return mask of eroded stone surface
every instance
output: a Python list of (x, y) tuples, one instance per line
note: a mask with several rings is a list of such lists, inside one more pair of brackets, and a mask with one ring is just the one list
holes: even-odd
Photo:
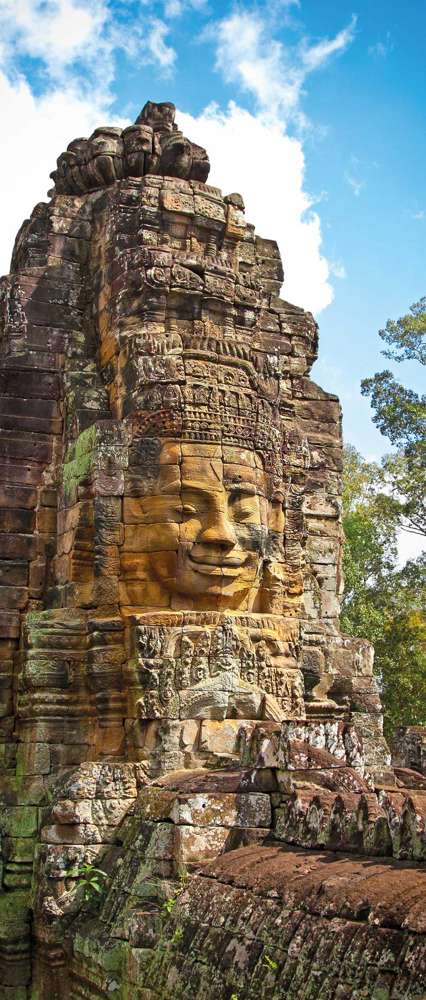
[[(227, 1000), (232, 994), (253, 1000), (258, 997), (325, 998), (398, 997), (421, 998), (426, 985), (424, 885), (425, 873), (395, 862), (366, 860), (339, 854), (318, 853), (272, 847), (253, 846), (237, 849), (207, 866), (182, 889), (170, 911), (157, 901), (155, 880), (145, 881), (145, 896), (138, 899), (138, 882), (133, 882), (124, 918), (117, 915), (117, 909), (106, 907), (96, 928), (83, 925), (75, 936), (75, 953), (69, 970), (68, 995), (78, 996), (83, 984), (88, 995), (107, 997), (111, 982), (111, 960), (115, 941), (115, 979), (125, 984), (123, 994), (151, 1000), (158, 997)], [(122, 877), (129, 892), (126, 871)], [(87, 931), (93, 935), (88, 947)]]
[[(0, 737), (2, 772), (1, 1000), (218, 998), (268, 996), (405, 998), (419, 996), (412, 970), (420, 964), (421, 906), (416, 911), (416, 928), (406, 907), (376, 925), (377, 903), (346, 909), (314, 909), (314, 878), (305, 910), (296, 891), (296, 845), (305, 868), (328, 873), (324, 884), (375, 888), (395, 876), (395, 893), (417, 892), (416, 871), (371, 860), (378, 856), (420, 862), (425, 856), (424, 734), (416, 726), (398, 738), (393, 769), (381, 729), (381, 709), (370, 644), (340, 635), (338, 619), (341, 593), (341, 438), (339, 401), (314, 384), (308, 375), (318, 349), (314, 318), (279, 297), (284, 272), (276, 242), (258, 236), (245, 217), (243, 198), (208, 185), (208, 154), (178, 132), (173, 105), (148, 102), (133, 127), (96, 129), (90, 139), (75, 139), (58, 159), (50, 201), (37, 206), (18, 232), (9, 275), (0, 282)], [(241, 858), (252, 866), (253, 882), (232, 882)], [(257, 933), (263, 922), (280, 952), (278, 963)], [(352, 862), (307, 853), (321, 848), (352, 855)], [(203, 862), (221, 855), (226, 866), (195, 874)], [(304, 958), (305, 937), (320, 958)], [(92, 867), (98, 868), (97, 889), (90, 888)], [(289, 891), (280, 895), (270, 873)], [(245, 918), (241, 934), (230, 922)]]

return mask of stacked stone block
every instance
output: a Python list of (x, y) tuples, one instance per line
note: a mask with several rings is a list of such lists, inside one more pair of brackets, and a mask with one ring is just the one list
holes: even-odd
[[(340, 635), (342, 447), (339, 401), (314, 384), (308, 375), (317, 352), (317, 326), (310, 315), (279, 297), (284, 272), (276, 242), (259, 237), (245, 218), (243, 198), (207, 184), (208, 156), (175, 127), (173, 105), (148, 103), (130, 129), (97, 129), (89, 139), (74, 140), (58, 160), (48, 203), (38, 205), (17, 235), (9, 276), (0, 285), (0, 671), (1, 793), (0, 1000), (148, 1000), (172, 997), (225, 1000), (272, 996), (397, 1000), (422, 996), (424, 915), (419, 901), (425, 845), (424, 737), (417, 726), (398, 738), (394, 769), (382, 734), (380, 701), (369, 643)], [(383, 907), (377, 896), (389, 884)]]
[[(336, 754), (292, 738), (283, 731), (280, 744), (287, 766), (215, 771), (180, 771), (143, 786), (135, 798), (117, 802), (115, 829), (104, 827), (98, 815), (98, 843), (91, 848), (109, 877), (97, 916), (81, 900), (81, 887), (69, 880), (64, 891), (64, 870), (69, 862), (68, 846), (54, 848), (60, 854), (40, 856), (39, 884), (50, 886), (40, 894), (38, 925), (43, 934), (37, 975), (40, 990), (49, 967), (48, 954), (62, 942), (62, 963), (53, 997), (129, 997), (188, 997), (272, 996), (333, 997), (420, 997), (424, 981), (424, 872), (412, 863), (424, 857), (424, 832), (416, 822), (399, 827), (394, 817), (397, 800), (411, 815), (422, 806), (417, 793), (386, 789), (372, 791), (370, 780), (349, 765), (335, 734), (328, 732), (329, 745), (334, 737)], [(66, 788), (71, 800), (55, 803), (42, 839), (73, 846), (85, 855), (97, 829), (90, 824), (96, 804), (77, 800), (73, 788), (84, 795), (84, 779), (77, 773)], [(55, 860), (62, 857), (60, 871)]]

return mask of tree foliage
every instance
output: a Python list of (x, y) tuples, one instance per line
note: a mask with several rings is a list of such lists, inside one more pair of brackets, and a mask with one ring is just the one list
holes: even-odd
[[(390, 370), (384, 370), (361, 382), (362, 394), (370, 396), (374, 422), (397, 450), (385, 456), (380, 464), (366, 462), (351, 446), (345, 448), (343, 519), (346, 542), (344, 557), (345, 586), (342, 611), (342, 628), (350, 634), (370, 639), (375, 647), (375, 667), (380, 679), (386, 731), (390, 735), (397, 724), (426, 724), (426, 556), (408, 562), (401, 570), (397, 566), (397, 535), (401, 528), (419, 535), (426, 534), (426, 445), (425, 441), (426, 397), (399, 382)], [(397, 320), (390, 320), (378, 334), (388, 347), (381, 353), (393, 362), (412, 361), (426, 365), (426, 297), (411, 306), (408, 313)]]
[(380, 475), (380, 487), (381, 491), (379, 504), (384, 516), (398, 524), (399, 527), (413, 534), (424, 536), (426, 532), (426, 465), (422, 459), (415, 460), (402, 451), (398, 451), (385, 456), (382, 461)]
[(395, 321), (388, 320), (385, 329), (379, 330), (379, 336), (394, 349), (383, 351), (384, 356), (399, 363), (404, 360), (414, 360), (426, 365), (426, 296), (410, 307), (409, 313)]
[(402, 447), (407, 454), (415, 456), (419, 450), (424, 456), (425, 450), (425, 442), (424, 437), (426, 413), (426, 395), (422, 396), (398, 382), (389, 370), (374, 374), (372, 378), (363, 379), (361, 384), (362, 394), (371, 396), (371, 404), (374, 411), (373, 421), (378, 427), (382, 434), (388, 437), (392, 444)]
[[(382, 465), (382, 506), (389, 514), (393, 513), (400, 526), (416, 534), (422, 535), (426, 533), (426, 437), (426, 394), (421, 395), (398, 381), (390, 370), (385, 370), (361, 381), (362, 394), (370, 396), (374, 423), (398, 450), (386, 457)], [(383, 353), (386, 357), (398, 363), (408, 360), (417, 362), (423, 367), (426, 363), (426, 296), (410, 307), (409, 313), (395, 321), (389, 319), (385, 328), (379, 331), (379, 335), (389, 346)]]
[(426, 724), (426, 559), (424, 555), (415, 560), (408, 562), (400, 571), (395, 573), (388, 579), (386, 588), (382, 596), (383, 618), (383, 634), (376, 646), (377, 663), (382, 682), (382, 695), (385, 708), (386, 729), (391, 733), (397, 725), (412, 724)]
[(345, 586), (342, 609), (342, 629), (352, 635), (369, 639), (375, 645), (375, 668), (378, 675), (383, 700), (386, 732), (390, 735), (397, 724), (426, 724), (426, 560), (424, 556), (407, 563), (403, 569), (397, 569), (397, 535), (400, 524), (400, 512), (383, 492), (383, 468), (375, 463), (366, 462), (352, 446), (346, 446), (344, 456), (343, 523), (346, 540), (344, 555)]

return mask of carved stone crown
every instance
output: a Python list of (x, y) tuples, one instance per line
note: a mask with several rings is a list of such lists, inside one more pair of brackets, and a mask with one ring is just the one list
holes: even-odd
[(160, 365), (174, 371), (174, 380), (167, 383), (143, 381), (144, 371), (133, 400), (133, 428), (138, 437), (167, 437), (233, 445), (258, 451), (264, 455), (266, 467), (281, 470), (282, 431), (279, 408), (279, 384), (275, 372), (269, 372), (269, 378), (258, 377), (251, 359), (246, 361), (229, 355), (218, 358), (211, 356), (197, 357), (197, 344), (194, 349), (159, 358), (152, 358), (152, 374), (161, 372)]
[(125, 129), (110, 127), (98, 127), (89, 138), (76, 138), (57, 159), (57, 169), (51, 173), (55, 186), (52, 193), (75, 195), (105, 187), (125, 177), (141, 177), (147, 174), (169, 176), (206, 182), (209, 173), (210, 165), (206, 151), (183, 136), (174, 122), (175, 106), (169, 102), (158, 104), (148, 101), (137, 118), (135, 124)]

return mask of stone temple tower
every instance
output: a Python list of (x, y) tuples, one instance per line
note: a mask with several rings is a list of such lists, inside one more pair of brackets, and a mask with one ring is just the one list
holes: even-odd
[(276, 242), (258, 236), (245, 218), (243, 198), (208, 185), (207, 152), (186, 139), (174, 124), (174, 105), (147, 102), (133, 127), (96, 129), (90, 139), (75, 139), (58, 159), (49, 202), (39, 204), (18, 232), (9, 275), (0, 284), (0, 620), (3, 894), (0, 898), (0, 1000), (127, 1000), (297, 998), (420, 997), (426, 990), (426, 973), (419, 973), (426, 916), (418, 901), (425, 874), (413, 864), (426, 854), (423, 822), (426, 781), (417, 766), (392, 768), (382, 732), (380, 701), (369, 643), (343, 636), (338, 628), (342, 575), (340, 402), (310, 380), (318, 329), (311, 315), (279, 297), (284, 273)]

